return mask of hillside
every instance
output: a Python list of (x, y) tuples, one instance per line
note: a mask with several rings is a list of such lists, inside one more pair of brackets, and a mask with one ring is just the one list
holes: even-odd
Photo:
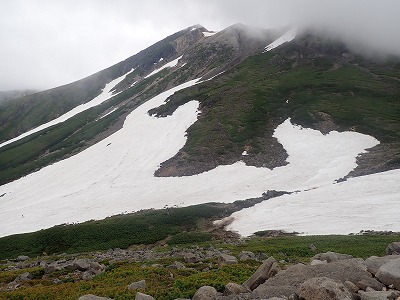
[[(21, 98), (2, 106), (4, 114), (0, 114), (4, 126), (3, 141), (35, 127), (37, 131), (0, 147), (0, 208), (3, 213), (0, 236), (30, 232), (60, 224), (81, 222), (144, 209), (195, 205), (210, 202), (226, 203), (260, 197), (269, 189), (289, 193), (233, 214), (231, 228), (245, 235), (264, 229), (279, 229), (307, 234), (358, 232), (362, 230), (399, 230), (400, 222), (392, 218), (393, 210), (400, 209), (398, 184), (400, 155), (400, 104), (399, 99), (400, 59), (381, 61), (354, 53), (342, 43), (311, 32), (298, 32), (296, 36), (287, 28), (271, 30), (255, 29), (238, 24), (213, 34), (198, 24), (172, 35), (122, 62), (75, 83), (36, 94), (39, 104), (33, 99)], [(317, 228), (312, 224), (328, 219), (330, 224)], [(270, 212), (275, 212), (270, 218), (263, 217)], [(38, 121), (34, 114), (44, 117)], [(24, 112), (25, 107), (33, 113)]]

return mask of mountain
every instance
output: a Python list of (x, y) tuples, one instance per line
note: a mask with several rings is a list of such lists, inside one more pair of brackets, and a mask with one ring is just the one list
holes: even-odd
[[(234, 222), (228, 227), (246, 235), (265, 229), (279, 229), (309, 233), (349, 233), (366, 229), (383, 230), (400, 230), (400, 221), (392, 221), (392, 212), (399, 207), (400, 151), (400, 58), (391, 58), (385, 61), (365, 57), (349, 49), (341, 42), (311, 31), (295, 31), (287, 27), (268, 30), (237, 24), (216, 33), (210, 32), (200, 25), (190, 27), (174, 34), (121, 62), (86, 78), (61, 87), (0, 103), (0, 187), (0, 206), (3, 216), (1, 236), (47, 228), (57, 224), (87, 221), (121, 213), (168, 206), (186, 206), (209, 202), (230, 202), (260, 197), (269, 190), (283, 191), (287, 193), (233, 214)], [(315, 223), (327, 222), (317, 229)]]
[(0, 102), (6, 100), (18, 98), (25, 96), (27, 96), (35, 93), (39, 91), (34, 90), (26, 89), (24, 90), (16, 90), (4, 91), (0, 91)]

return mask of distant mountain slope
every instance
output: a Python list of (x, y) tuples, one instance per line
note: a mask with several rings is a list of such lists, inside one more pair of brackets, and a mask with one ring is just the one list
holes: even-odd
[[(40, 93), (34, 96), (38, 99), (24, 98), (0, 107), (0, 121), (1, 135), (10, 137), (26, 128), (35, 127), (58, 115), (54, 112), (67, 111), (66, 106), (72, 108), (69, 98), (88, 101), (104, 87), (105, 83), (129, 72), (124, 79), (115, 87), (115, 91), (120, 93), (102, 104), (83, 112), (63, 123), (59, 124), (6, 146), (0, 148), (0, 184), (20, 177), (51, 163), (70, 156), (90, 146), (121, 128), (126, 116), (140, 104), (163, 91), (189, 80), (200, 77), (209, 78), (236, 65), (249, 56), (261, 51), (265, 45), (276, 39), (284, 31), (280, 30), (263, 30), (250, 28), (243, 25), (235, 25), (211, 36), (203, 35), (204, 27), (197, 25), (179, 32), (163, 40), (120, 63), (75, 83)], [(167, 63), (180, 57), (176, 67), (167, 68), (150, 76), (152, 72), (162, 67)], [(83, 93), (88, 96), (82, 98)], [(254, 33), (248, 37), (249, 32)], [(27, 101), (29, 105), (24, 106)]]
[(35, 90), (29, 89), (26, 89), (22, 90), (16, 90), (4, 91), (0, 91), (0, 102), (3, 101), (17, 98), (30, 95), (35, 93), (39, 91)]
[(281, 122), (290, 117), (296, 123), (305, 127), (317, 129), (324, 133), (334, 130), (342, 131), (349, 130), (372, 135), (382, 143), (373, 148), (371, 152), (359, 158), (360, 167), (352, 174), (356, 175), (373, 173), (400, 167), (400, 60), (382, 63), (353, 54), (341, 43), (310, 34), (305, 34), (268, 52), (252, 56), (231, 70), (224, 73), (213, 80), (176, 93), (167, 104), (150, 112), (161, 117), (169, 114), (178, 106), (191, 99), (199, 100), (201, 113), (199, 120), (188, 131), (188, 141), (175, 157), (162, 164), (161, 168), (156, 172), (156, 176), (177, 176), (197, 174), (223, 164), (231, 164), (242, 159), (246, 164), (272, 168), (285, 165), (286, 155), (280, 144), (272, 136), (273, 131)]

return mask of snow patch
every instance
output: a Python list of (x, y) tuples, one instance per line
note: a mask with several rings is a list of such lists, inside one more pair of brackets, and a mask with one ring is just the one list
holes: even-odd
[(19, 140), (32, 134), (40, 131), (47, 128), (65, 121), (78, 114), (88, 109), (98, 105), (102, 103), (110, 98), (116, 94), (112, 92), (113, 88), (125, 78), (127, 74), (125, 74), (120, 77), (115, 79), (106, 85), (101, 94), (94, 98), (90, 101), (86, 103), (80, 105), (76, 107), (64, 114), (59, 117), (39, 126), (20, 135), (14, 138), (4, 142), (0, 144), (0, 148), (4, 146)]
[[(98, 219), (128, 211), (178, 205), (191, 205), (213, 201), (228, 202), (258, 197), (267, 190), (303, 191), (307, 189), (322, 189), (333, 185), (336, 179), (343, 177), (356, 166), (356, 155), (379, 143), (372, 137), (353, 132), (322, 134), (318, 131), (303, 128), (294, 125), (288, 120), (277, 127), (274, 134), (283, 145), (289, 154), (288, 165), (272, 169), (247, 166), (241, 161), (231, 165), (220, 166), (210, 171), (193, 176), (164, 178), (153, 177), (153, 173), (159, 167), (160, 163), (172, 157), (186, 143), (186, 129), (197, 120), (199, 102), (191, 101), (178, 108), (171, 117), (161, 118), (149, 116), (148, 111), (163, 104), (168, 97), (178, 90), (197, 84), (197, 80), (193, 80), (162, 93), (140, 106), (127, 117), (122, 129), (93, 146), (67, 159), (46, 167), (37, 172), (0, 187), (0, 195), (4, 194), (0, 203), (0, 210), (2, 214), (0, 221), (0, 236), (33, 231), (64, 223), (81, 222), (92, 219)], [(393, 212), (396, 207), (392, 206), (387, 209), (380, 219), (374, 220), (379, 225), (392, 224), (392, 229), (400, 229), (400, 220), (393, 220)], [(334, 194), (324, 194), (325, 200), (334, 202), (336, 198)], [(363, 227), (371, 229), (371, 220), (367, 219)], [(311, 215), (316, 212), (310, 208)], [(296, 212), (292, 211), (291, 218)]]
[(164, 65), (158, 69), (155, 70), (151, 72), (151, 73), (144, 77), (145, 78), (147, 78), (167, 68), (175, 67), (178, 63), (178, 61), (183, 57), (181, 56), (176, 59)]
[(215, 34), (217, 33), (215, 32), (209, 32), (203, 31), (205, 32), (202, 32), (205, 37), (209, 37), (214, 35)]
[(276, 40), (268, 45), (268, 47), (267, 45), (262, 53), (267, 52), (283, 44), (292, 40), (296, 37), (296, 29), (293, 28), (289, 30), (284, 34)]
[(116, 108), (113, 109), (104, 115), (99, 118), (100, 119), (101, 119), (107, 116), (112, 113), (116, 110), (118, 109)]

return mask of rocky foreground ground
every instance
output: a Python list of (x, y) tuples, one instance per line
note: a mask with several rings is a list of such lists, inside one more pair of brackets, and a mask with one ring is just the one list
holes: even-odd
[[(186, 268), (185, 264), (193, 263), (217, 257), (219, 266), (235, 264), (240, 260), (257, 260), (261, 263), (255, 273), (243, 283), (228, 283), (223, 293), (217, 291), (214, 287), (206, 286), (199, 288), (192, 298), (196, 300), (214, 299), (218, 300), (283, 299), (323, 300), (328, 299), (337, 300), (358, 299), (363, 300), (400, 299), (400, 242), (392, 242), (386, 249), (386, 256), (379, 257), (373, 256), (366, 259), (355, 258), (350, 255), (330, 252), (316, 254), (308, 264), (297, 264), (281, 269), (278, 262), (272, 257), (264, 258), (247, 251), (242, 251), (237, 257), (230, 255), (228, 251), (223, 251), (213, 248), (173, 249), (167, 252), (158, 252), (151, 250), (126, 250), (116, 249), (105, 252), (91, 253), (90, 258), (81, 258), (72, 255), (57, 259), (44, 258), (35, 260), (22, 256), (18, 257), (17, 261), (7, 261), (5, 270), (22, 270), (40, 266), (44, 273), (37, 274), (29, 272), (23, 273), (12, 281), (0, 287), (3, 292), (15, 290), (36, 276), (49, 277), (54, 278), (54, 283), (60, 283), (68, 277), (78, 280), (92, 280), (95, 276), (105, 272), (106, 268), (101, 262), (106, 260), (114, 262), (123, 261), (149, 261), (164, 258), (172, 259), (177, 258), (183, 258), (184, 263), (177, 261), (166, 267), (172, 269)], [(146, 294), (146, 279), (130, 283), (127, 289), (137, 291), (136, 300), (150, 300), (155, 298)], [(77, 300), (103, 300), (112, 299), (89, 294), (81, 297)]]

